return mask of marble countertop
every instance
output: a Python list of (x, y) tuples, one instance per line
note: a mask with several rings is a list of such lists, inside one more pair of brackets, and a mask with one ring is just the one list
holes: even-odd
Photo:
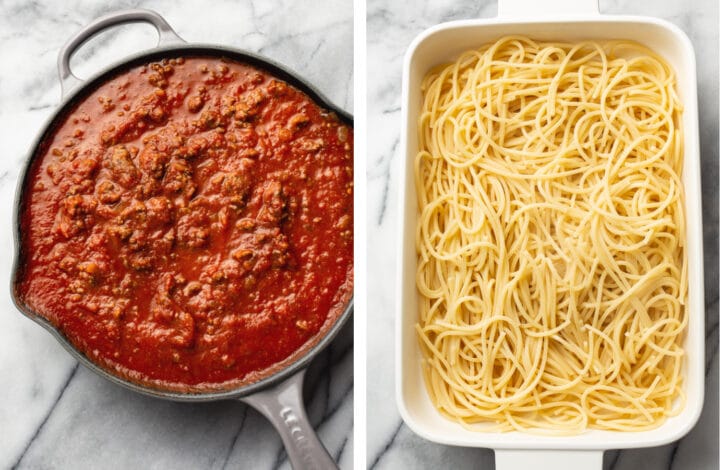
[[(0, 364), (0, 468), (95, 469), (155, 468), (159, 469), (240, 468), (264, 469), (289, 468), (279, 437), (263, 417), (240, 402), (197, 404), (174, 403), (140, 396), (104, 381), (76, 363), (47, 332), (20, 314), (11, 303), (8, 290), (13, 247), (11, 225), (16, 180), (37, 131), (60, 102), (60, 89), (55, 64), (58, 50), (71, 35), (98, 16), (122, 8), (150, 8), (162, 14), (180, 36), (188, 41), (219, 44), (255, 51), (284, 64), (313, 83), (338, 106), (353, 112), (353, 32), (352, 1), (329, 0), (308, 3), (285, 0), (255, 1), (217, 1), (169, 0), (147, 1), (108, 0), (104, 1), (72, 0), (66, 2), (11, 0), (0, 3), (0, 141), (4, 144), (0, 165), (0, 217), (7, 229), (0, 231), (0, 250), (5, 268), (0, 271)], [(308, 413), (322, 440), (343, 468), (353, 468), (353, 344), (351, 320), (331, 346), (315, 359), (307, 375), (305, 390)], [(153, 47), (157, 39), (152, 27), (138, 24), (116, 28), (89, 42), (72, 60), (73, 71), (84, 77), (132, 52)]]
[[(368, 272), (368, 296), (367, 449), (367, 466), (372, 469), (421, 468), (495, 468), (492, 450), (443, 446), (422, 439), (401, 422), (394, 399), (394, 345), (396, 232), (398, 226), (399, 138), (401, 98), (402, 58), (412, 39), (423, 30), (437, 23), (458, 19), (496, 16), (498, 6), (494, 0), (480, 0), (396, 2), (369, 0), (367, 8), (368, 66), (368, 183), (367, 215), (368, 223)], [(600, 9), (602, 13), (652, 15), (667, 19), (682, 28), (690, 37), (697, 52), (702, 151), (705, 267), (707, 379), (705, 405), (699, 423), (684, 439), (663, 447), (605, 452), (604, 468), (616, 470), (665, 469), (688, 470), (716, 470), (718, 466), (718, 132), (718, 5), (715, 0), (680, 2), (673, 0), (600, 0)]]

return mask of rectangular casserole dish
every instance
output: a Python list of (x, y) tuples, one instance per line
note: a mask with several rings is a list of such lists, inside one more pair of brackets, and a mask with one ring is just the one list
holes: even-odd
[[(603, 451), (609, 449), (659, 446), (681, 438), (694, 426), (701, 412), (704, 386), (704, 310), (700, 167), (696, 71), (694, 51), (689, 38), (677, 27), (663, 20), (645, 17), (599, 15), (597, 0), (499, 0), (498, 18), (455, 21), (438, 25), (423, 32), (411, 44), (405, 56), (403, 74), (401, 145), (401, 186), (396, 328), (396, 397), (401, 417), (413, 431), (426, 439), (443, 444), (496, 449), (497, 469), (532, 467), (536, 470), (566, 468), (601, 468)], [(516, 432), (500, 433), (472, 431), (443, 417), (430, 402), (421, 370), (421, 354), (415, 328), (418, 316), (415, 279), (416, 263), (415, 245), (417, 206), (412, 163), (418, 149), (417, 120), (421, 104), (420, 83), (431, 67), (451, 61), (464, 51), (512, 34), (523, 35), (538, 40), (577, 41), (585, 39), (602, 40), (628, 39), (641, 43), (665, 58), (677, 74), (679, 96), (684, 106), (682, 126), (685, 142), (683, 177), (686, 218), (686, 248), (689, 288), (687, 310), (689, 321), (685, 337), (684, 391), (688, 399), (682, 411), (654, 430), (639, 432), (622, 432), (591, 430), (576, 436), (543, 436)]]

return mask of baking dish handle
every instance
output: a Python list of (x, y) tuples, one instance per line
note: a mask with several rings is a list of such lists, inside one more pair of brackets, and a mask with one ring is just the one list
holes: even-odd
[(496, 470), (523, 470), (527, 469), (538, 470), (601, 470), (603, 461), (603, 450), (503, 450), (495, 449), (495, 456)]
[(302, 370), (274, 387), (240, 399), (256, 409), (270, 421), (279, 433), (292, 466), (296, 470), (313, 469), (322, 470), (337, 470), (337, 466), (320, 441), (310, 423), (305, 412), (302, 396), (303, 382), (306, 370)]
[(72, 73), (70, 66), (70, 58), (79, 47), (96, 34), (105, 29), (121, 24), (139, 22), (146, 22), (154, 26), (158, 33), (159, 37), (157, 46), (186, 43), (183, 39), (179, 37), (163, 17), (154, 11), (141, 9), (133, 9), (114, 12), (98, 18), (76, 33), (60, 50), (58, 58), (58, 70), (61, 83), (62, 97), (66, 95), (83, 81)]
[(521, 17), (528, 17), (568, 15), (599, 15), (598, 0), (545, 0), (541, 1), (535, 0), (498, 0), (498, 17), (506, 18)]

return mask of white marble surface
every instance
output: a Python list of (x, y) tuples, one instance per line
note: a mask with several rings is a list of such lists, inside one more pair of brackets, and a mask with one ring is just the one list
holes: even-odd
[[(495, 0), (482, 0), (393, 2), (389, 0), (368, 0), (368, 163), (368, 279), (368, 323), (367, 458), (368, 466), (373, 469), (420, 468), (494, 469), (493, 453), (489, 450), (441, 446), (422, 439), (403, 425), (394, 401), (394, 339), (396, 251), (395, 245), (398, 213), (400, 98), (402, 57), (411, 40), (423, 30), (437, 23), (457, 19), (496, 16), (497, 8)], [(600, 8), (603, 13), (650, 15), (664, 18), (678, 25), (691, 37), (697, 53), (700, 101), (704, 208), (707, 341), (707, 379), (705, 407), (700, 421), (694, 430), (681, 441), (658, 448), (606, 452), (604, 462), (604, 469), (626, 470), (717, 470), (718, 464), (718, 106), (718, 0), (600, 0)]]
[[(11, 219), (17, 177), (36, 132), (61, 101), (55, 63), (59, 47), (82, 26), (108, 11), (133, 7), (150, 8), (160, 12), (186, 41), (221, 44), (255, 51), (287, 65), (313, 83), (334, 102), (352, 113), (353, 37), (352, 1), (295, 2), (288, 0), (234, 1), (157, 0), (56, 1), (4, 0), (0, 3), (0, 141), (3, 147), (0, 162), (0, 218), (5, 228), (0, 231), (0, 255), (3, 267), (0, 274), (0, 468), (41, 469), (99, 469), (149, 468), (162, 469), (238, 468), (259, 469), (289, 468), (278, 436), (262, 416), (240, 403), (180, 404), (142, 397), (110, 384), (79, 366), (46, 331), (22, 316), (12, 305), (8, 292), (12, 248)], [(315, 360), (307, 377), (305, 392), (309, 415), (323, 441), (343, 468), (353, 468), (353, 352), (352, 327), (350, 323), (329, 348)], [(128, 53), (155, 45), (156, 35), (150, 26), (135, 25), (119, 28), (87, 44), (72, 62), (78, 75), (85, 76)]]

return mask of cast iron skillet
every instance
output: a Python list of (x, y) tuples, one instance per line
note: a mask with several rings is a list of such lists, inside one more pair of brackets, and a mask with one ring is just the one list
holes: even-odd
[[(26, 255), (22, 252), (20, 216), (24, 201), (24, 192), (30, 166), (39, 153), (38, 148), (71, 108), (91, 90), (119, 72), (134, 66), (168, 57), (186, 56), (207, 56), (224, 57), (258, 66), (304, 92), (323, 108), (334, 111), (343, 122), (352, 126), (352, 116), (331, 104), (321, 93), (287, 69), (263, 57), (238, 49), (216, 46), (189, 44), (177, 35), (166, 21), (156, 12), (138, 9), (115, 12), (99, 18), (81, 30), (61, 48), (58, 59), (58, 68), (62, 91), (62, 103), (46, 123), (34, 142), (18, 183), (14, 217), (14, 231), (15, 253), (11, 286), (11, 296), (17, 308), (26, 316), (45, 328), (84, 366), (106, 379), (133, 391), (154, 397), (176, 401), (199, 402), (229, 399), (238, 399), (250, 405), (266, 416), (280, 434), (293, 467), (297, 469), (311, 468), (330, 469), (338, 468), (317, 437), (307, 418), (302, 397), (302, 389), (305, 369), (316, 355), (329, 344), (352, 313), (352, 298), (340, 316), (316, 343), (295, 361), (262, 380), (229, 390), (204, 393), (180, 393), (152, 388), (136, 384), (117, 376), (95, 364), (73, 346), (56, 327), (26, 305), (19, 298), (17, 290), (18, 275)], [(133, 55), (105, 69), (86, 81), (81, 80), (71, 72), (69, 64), (70, 58), (77, 48), (97, 33), (107, 28), (129, 22), (147, 22), (155, 27), (160, 38), (156, 48)]]

